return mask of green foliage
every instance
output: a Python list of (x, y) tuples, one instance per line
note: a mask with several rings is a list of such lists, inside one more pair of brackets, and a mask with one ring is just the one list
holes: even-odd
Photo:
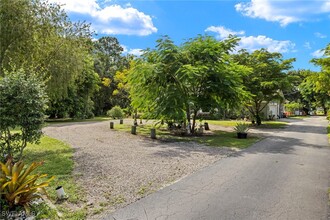
[[(52, 181), (52, 186), (62, 186), (70, 197), (63, 203), (55, 204), (57, 208), (63, 215), (62, 219), (71, 219), (73, 220), (86, 218), (86, 211), (83, 205), (85, 198), (85, 192), (75, 180), (75, 176), (73, 174), (74, 163), (73, 159), (73, 149), (69, 145), (48, 136), (43, 136), (41, 139), (40, 144), (29, 144), (24, 153), (26, 163), (31, 163), (36, 160), (41, 160), (45, 162), (42, 166), (38, 168), (39, 172), (48, 174), (55, 177), (54, 181)], [(38, 215), (46, 215), (42, 219), (57, 219), (51, 214), (53, 213), (43, 209), (36, 209)], [(51, 200), (56, 202), (57, 196), (55, 190), (50, 190), (48, 193)]]
[(27, 0), (12, 1), (6, 0), (1, 0), (0, 15), (0, 40), (0, 76), (3, 75), (3, 69), (11, 69), (11, 63), (16, 65), (17, 68), (32, 69), (46, 82), (48, 96), (53, 99), (61, 98), (67, 96), (67, 89), (83, 70), (84, 66), (84, 58), (89, 52), (91, 44), (91, 33), (88, 24), (82, 23), (74, 23), (69, 20), (66, 14), (59, 5), (40, 0), (31, 1)]
[(67, 97), (59, 99), (54, 99), (50, 100), (49, 104), (49, 108), (47, 110), (47, 114), (51, 118), (62, 118), (69, 117), (75, 119), (84, 119), (91, 118), (95, 115), (93, 114), (94, 106), (94, 102), (92, 101), (92, 97), (99, 89), (98, 83), (100, 82), (99, 76), (94, 71), (93, 66), (93, 62), (90, 57), (87, 57), (84, 63), (85, 64), (84, 69), (78, 79), (76, 79), (74, 84), (70, 85), (68, 89), (68, 93)]
[(234, 130), (238, 133), (247, 133), (249, 129), (249, 125), (245, 123), (239, 122), (235, 125)]
[(330, 95), (329, 91), (322, 86), (321, 85), (325, 79), (323, 78), (324, 76), (325, 75), (321, 72), (315, 72), (309, 71), (305, 74), (305, 78), (304, 80), (300, 85), (299, 87), (304, 100), (306, 100), (310, 105), (312, 107), (315, 109), (318, 107), (322, 107), (324, 109), (324, 113), (326, 116), (329, 106), (330, 108)]
[(297, 102), (289, 102), (291, 103), (286, 103), (285, 106), (286, 111), (291, 112), (289, 113), (294, 113), (295, 110), (298, 110), (302, 108), (303, 107), (302, 104), (301, 104)]
[(41, 197), (42, 194), (46, 194), (45, 188), (54, 177), (52, 177), (46, 181), (40, 182), (40, 178), (41, 179), (47, 176), (47, 174), (31, 174), (34, 170), (43, 164), (42, 162), (37, 163), (36, 161), (29, 166), (24, 168), (24, 163), (21, 161), (14, 163), (9, 159), (6, 164), (0, 163), (1, 168), (0, 173), (0, 193), (3, 198), (9, 206), (9, 210), (13, 210), (17, 206), (23, 206), (28, 214), (30, 210), (30, 203), (34, 200)]
[(4, 161), (5, 154), (9, 157), (13, 157), (18, 160), (22, 158), (22, 154), (24, 149), (28, 143), (38, 143), (42, 133), (41, 130), (44, 120), (44, 112), (46, 105), (46, 98), (43, 85), (33, 72), (26, 72), (21, 69), (11, 72), (6, 72), (6, 76), (0, 80), (0, 160)]
[(107, 112), (107, 116), (114, 118), (120, 119), (124, 117), (124, 113), (122, 109), (118, 106), (114, 106), (112, 109)]
[(146, 113), (146, 118), (153, 118), (188, 122), (190, 132), (193, 134), (198, 110), (202, 109), (207, 110), (223, 105), (228, 105), (233, 106), (238, 104), (246, 94), (243, 89), (240, 75), (245, 73), (247, 69), (233, 62), (229, 54), (237, 44), (238, 38), (231, 38), (221, 41), (219, 41), (209, 36), (199, 36), (189, 40), (181, 46), (176, 46), (170, 38), (166, 36), (156, 41), (158, 42), (155, 50), (146, 50), (141, 59), (137, 60), (136, 64), (131, 70), (129, 77), (129, 83), (131, 87), (130, 93), (133, 107)]
[(257, 50), (249, 54), (246, 50), (242, 50), (237, 54), (233, 55), (234, 59), (240, 64), (249, 67), (251, 71), (243, 77), (244, 86), (246, 91), (251, 94), (251, 97), (245, 101), (245, 104), (254, 118), (256, 119), (258, 125), (262, 124), (261, 123), (261, 118), (260, 114), (270, 101), (275, 100), (283, 100), (282, 91), (286, 88), (290, 86), (290, 82), (287, 76), (286, 71), (292, 68), (292, 63), (296, 59), (292, 59), (282, 60), (282, 54), (278, 53), (271, 53), (264, 49), (260, 49), (262, 50)]
[(94, 113), (97, 115), (104, 115), (112, 106), (118, 105), (124, 108), (129, 107), (129, 101), (128, 94), (119, 84), (121, 83), (118, 77), (116, 77), (116, 73), (123, 71), (129, 67), (130, 56), (122, 56), (123, 49), (116, 37), (102, 37), (93, 43), (93, 48), (94, 68), (95, 72), (100, 76), (101, 82), (99, 82), (100, 89), (93, 97), (93, 101), (95, 106)]

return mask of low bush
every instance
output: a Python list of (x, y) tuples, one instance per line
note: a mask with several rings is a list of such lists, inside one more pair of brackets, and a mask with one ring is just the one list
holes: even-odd
[(119, 119), (124, 117), (124, 113), (122, 109), (118, 106), (114, 106), (111, 110), (107, 111), (107, 116), (111, 117), (115, 119), (118, 118), (116, 119), (120, 118)]

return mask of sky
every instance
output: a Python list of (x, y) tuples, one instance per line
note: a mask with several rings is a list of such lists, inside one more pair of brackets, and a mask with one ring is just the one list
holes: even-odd
[(72, 21), (85, 21), (90, 24), (97, 35), (93, 36), (97, 39), (103, 36), (112, 36), (117, 38), (124, 49), (124, 53), (139, 55), (143, 49), (155, 47), (157, 39), (164, 35), (168, 35), (178, 46), (186, 40), (195, 37), (200, 34), (207, 34), (215, 37), (219, 40), (225, 39), (230, 34), (235, 35), (241, 38), (238, 49), (243, 48), (251, 52), (264, 47), (271, 52), (281, 52), (285, 59), (296, 57), (296, 61), (293, 65), (295, 69), (306, 69), (319, 70), (309, 62), (313, 58), (318, 58), (324, 56), (322, 51), (330, 41), (330, 0), (206, 0), (182, 0), (178, 1), (172, 0), (133, 0), (129, 1), (123, 0), (49, 0), (61, 4)]

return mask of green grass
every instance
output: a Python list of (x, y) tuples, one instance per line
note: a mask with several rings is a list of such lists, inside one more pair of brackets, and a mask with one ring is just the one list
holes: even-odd
[(330, 123), (327, 128), (328, 138), (329, 136), (329, 143), (330, 141)]
[[(74, 180), (72, 173), (74, 167), (74, 163), (72, 159), (73, 153), (73, 149), (68, 145), (62, 142), (47, 136), (41, 137), (41, 142), (39, 145), (31, 144), (26, 148), (24, 156), (24, 161), (29, 164), (35, 161), (44, 161), (44, 165), (38, 168), (36, 171), (41, 173), (45, 173), (51, 176), (55, 176), (55, 180), (52, 181), (50, 186), (46, 189), (53, 204), (56, 200), (56, 195), (55, 188), (58, 186), (62, 186), (69, 197), (66, 201), (61, 204), (56, 205), (57, 209), (63, 214), (63, 218), (68, 219), (83, 219), (87, 215), (86, 210), (78, 208), (74, 210), (68, 207), (74, 207), (79, 203), (83, 202), (84, 198), (82, 190), (77, 184)], [(49, 216), (50, 219), (56, 219), (56, 216)]]
[(285, 128), (288, 124), (288, 122), (278, 121), (264, 121), (263, 120), (262, 125), (258, 126), (256, 126), (256, 128), (260, 128), (273, 129), (280, 129)]
[(298, 119), (303, 119), (311, 117), (311, 116), (308, 115), (304, 116), (296, 116), (292, 115), (294, 116), (290, 116), (287, 118)]
[(105, 121), (113, 119), (112, 118), (105, 116), (99, 116), (89, 119), (74, 119), (70, 118), (56, 119), (46, 119), (45, 122), (45, 126), (53, 124), (65, 123), (80, 122), (98, 122)]
[[(242, 149), (249, 147), (249, 146), (261, 139), (258, 137), (250, 135), (247, 139), (238, 139), (236, 132), (214, 131), (210, 134), (211, 133), (201, 136), (180, 136), (174, 135), (165, 129), (165, 125), (164, 127), (157, 128), (157, 138), (161, 140), (168, 141), (192, 141), (197, 142), (201, 144), (205, 144), (209, 146), (216, 147), (230, 147)], [(137, 128), (137, 135), (145, 136), (146, 137), (150, 137), (150, 129), (153, 127), (150, 125), (138, 125)], [(131, 132), (131, 125), (125, 124), (115, 124), (114, 127), (115, 130), (123, 132)]]
[(252, 136), (248, 134), (248, 138), (246, 139), (238, 139), (236, 133), (234, 132), (214, 131), (214, 135), (208, 136), (203, 136), (197, 141), (200, 143), (216, 147), (230, 147), (242, 149), (246, 148), (257, 142), (261, 138), (254, 136)]
[(218, 125), (227, 127), (231, 127), (235, 126), (238, 122), (244, 122), (248, 123), (248, 122), (241, 120), (206, 120), (206, 122), (207, 122), (211, 125)]
[[(250, 124), (252, 126), (251, 122), (247, 122), (242, 120), (205, 120), (211, 125), (218, 125), (226, 127), (234, 127), (236, 124), (241, 122)], [(277, 129), (285, 128), (288, 123), (287, 122), (279, 121), (262, 121), (262, 125), (260, 126), (256, 126), (256, 128)]]

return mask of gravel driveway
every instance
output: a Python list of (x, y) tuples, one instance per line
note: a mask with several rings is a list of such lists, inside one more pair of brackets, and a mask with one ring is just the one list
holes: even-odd
[(218, 161), (205, 169), (200, 170), (176, 183), (165, 188), (104, 218), (108, 220), (124, 220), (131, 219), (146, 220), (150, 219), (187, 220), (217, 219), (222, 220), (282, 220), (286, 219), (293, 220), (330, 220), (330, 210), (328, 193), (330, 176), (330, 149), (326, 129), (328, 122), (324, 117), (311, 117), (306, 119), (290, 120), (290, 124), (286, 129), (275, 131), (268, 131), (268, 137), (248, 148), (232, 156)]
[[(89, 219), (99, 219), (118, 208), (125, 206), (181, 178), (215, 162), (216, 161), (233, 153), (233, 150), (222, 148), (213, 148), (190, 142), (163, 142), (112, 130), (109, 129), (109, 122), (85, 122), (81, 123), (75, 123), (55, 125), (44, 128), (44, 134), (63, 141), (71, 145), (74, 149), (75, 173), (79, 184), (87, 192), (87, 199)], [(102, 208), (108, 211), (93, 216), (93, 211)]]

